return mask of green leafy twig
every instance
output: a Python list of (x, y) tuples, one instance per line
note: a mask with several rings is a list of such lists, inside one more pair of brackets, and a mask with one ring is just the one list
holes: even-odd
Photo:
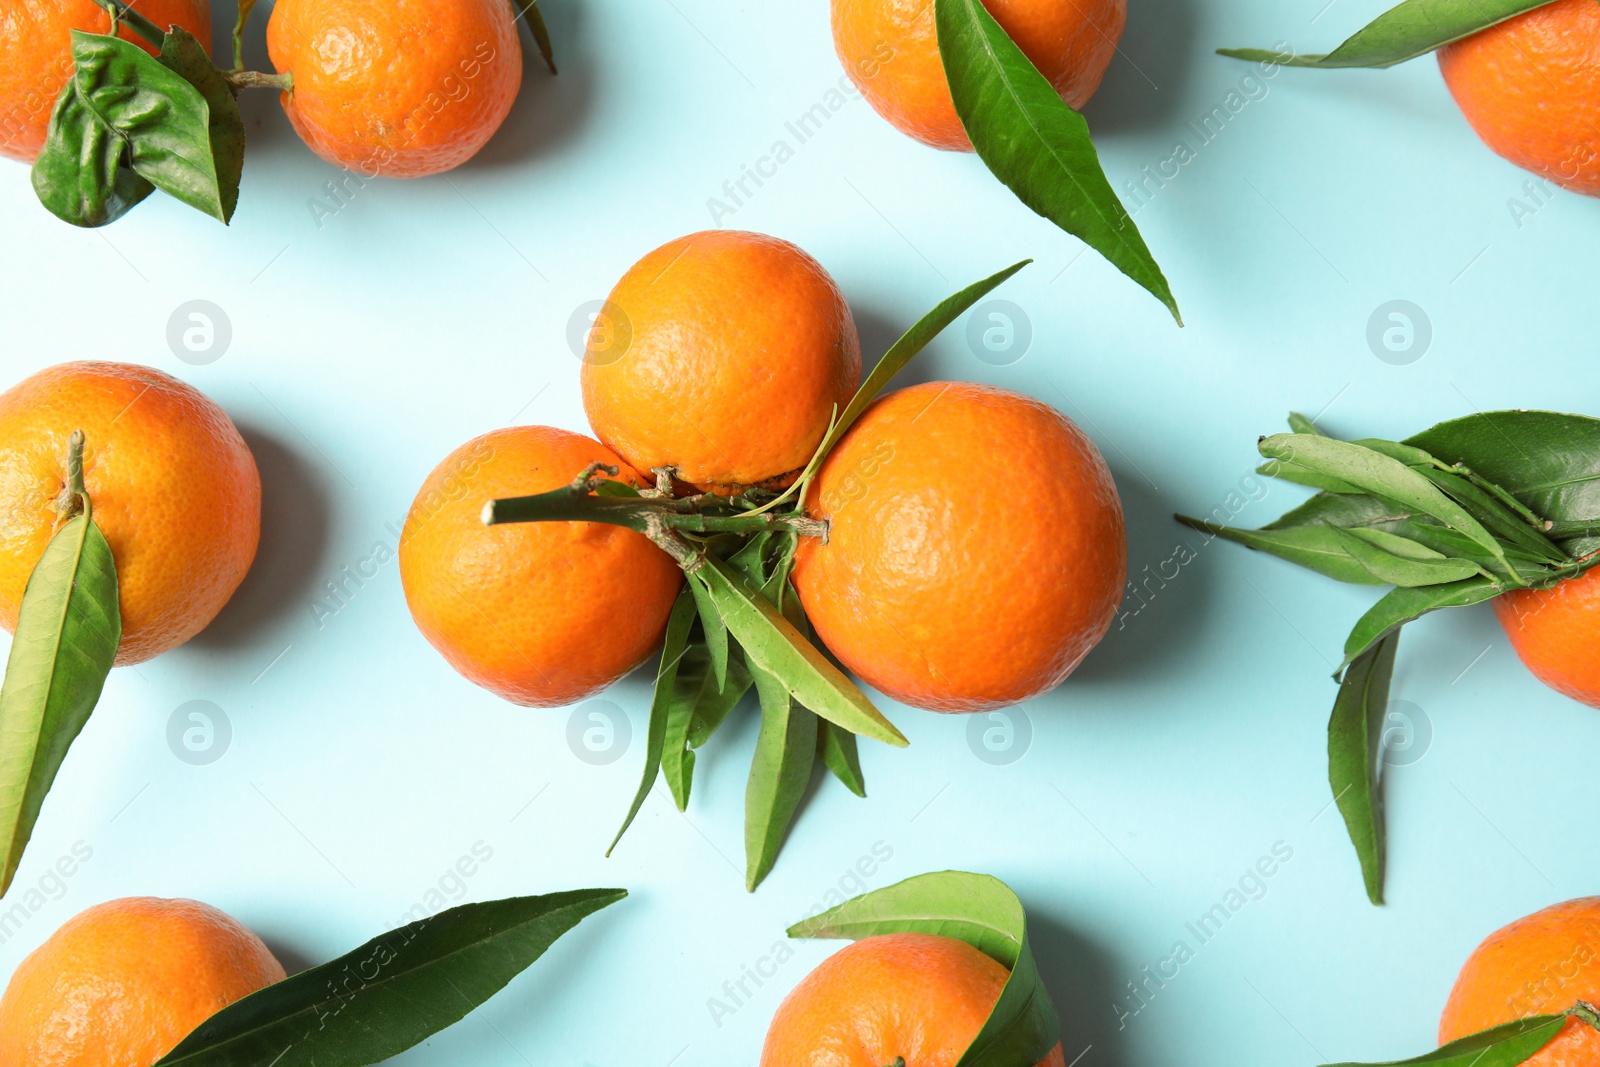
[(1384, 838), (1379, 776), (1381, 727), (1385, 712), (1400, 627), (1434, 610), (1480, 603), (1513, 589), (1550, 587), (1600, 564), (1593, 533), (1600, 528), (1600, 420), (1546, 412), (1508, 411), (1476, 415), (1441, 424), (1402, 443), (1371, 439), (1347, 442), (1324, 435), (1302, 417), (1290, 416), (1291, 432), (1261, 439), (1259, 450), (1268, 461), (1260, 472), (1321, 490), (1313, 497), (1257, 531), (1179, 515), (1180, 523), (1285, 559), (1345, 583), (1394, 586), (1353, 625), (1336, 678), (1343, 678), (1329, 726), (1329, 782), (1360, 860), (1366, 892), (1374, 904), (1382, 902)]
[(1231, 58), (1287, 66), (1329, 69), (1344, 68), (1385, 68), (1414, 59), (1554, 0), (1405, 0), (1358, 31), (1331, 52), (1324, 54), (1305, 54), (1253, 48), (1219, 49), (1217, 53)]

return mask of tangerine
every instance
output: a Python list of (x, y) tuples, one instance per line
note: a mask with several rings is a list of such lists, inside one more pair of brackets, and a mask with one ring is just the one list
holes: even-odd
[(1493, 600), (1496, 616), (1521, 661), (1543, 684), (1589, 706), (1600, 707), (1600, 658), (1594, 654), (1600, 638), (1600, 567), (1545, 589), (1512, 590)]
[(812, 515), (830, 522), (827, 538), (803, 540), (792, 578), (819, 638), (860, 678), (902, 703), (946, 713), (983, 711), (1029, 699), (1060, 684), (1105, 634), (1119, 605), (1127, 568), (1122, 508), (1110, 471), (1093, 442), (1067, 418), (1041, 402), (1008, 390), (973, 383), (933, 382), (887, 394), (863, 413), (825, 460), (805, 500)]

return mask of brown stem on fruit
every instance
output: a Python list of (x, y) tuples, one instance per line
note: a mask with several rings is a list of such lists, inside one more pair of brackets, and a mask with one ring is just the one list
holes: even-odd
[(646, 517), (646, 535), (669, 555), (684, 571), (686, 575), (692, 576), (705, 566), (706, 558), (704, 554), (698, 551), (675, 530), (667, 524), (659, 514)]
[(64, 485), (56, 501), (57, 525), (63, 524), (89, 508), (89, 500), (84, 480), (83, 457), (85, 438), (84, 432), (80, 429), (74, 431), (69, 438), (66, 462), (67, 472)]
[(285, 92), (293, 92), (293, 76), (291, 71), (280, 74), (268, 74), (260, 71), (222, 71), (224, 77), (235, 90), (250, 88), (265, 88)]
[(654, 490), (645, 490), (644, 495), (651, 495), (671, 499), (674, 493), (674, 478), (676, 474), (676, 468), (670, 467), (658, 467), (652, 469), (656, 479)]
[(1600, 1030), (1600, 1009), (1590, 1002), (1579, 1000), (1568, 1012), (1568, 1014), (1582, 1021), (1596, 1030)]

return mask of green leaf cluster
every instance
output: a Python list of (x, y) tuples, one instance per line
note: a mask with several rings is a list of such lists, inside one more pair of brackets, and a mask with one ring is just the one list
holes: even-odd
[(1476, 604), (1513, 589), (1544, 588), (1583, 573), (1600, 560), (1600, 419), (1542, 411), (1498, 411), (1444, 422), (1402, 443), (1377, 439), (1343, 441), (1324, 435), (1302, 416), (1290, 416), (1291, 432), (1261, 439), (1262, 473), (1317, 489), (1317, 494), (1260, 530), (1244, 530), (1179, 515), (1178, 520), (1197, 529), (1284, 559), (1342, 582), (1392, 587), (1356, 622), (1347, 639), (1339, 671), (1340, 689), (1329, 725), (1329, 782), (1357, 852), (1370, 901), (1381, 904), (1384, 854), (1380, 784), (1381, 732), (1400, 629), (1435, 609)]
[(1043, 1062), (1060, 1040), (1060, 1021), (1040, 975), (1030, 947), (1024, 908), (1012, 890), (993, 876), (956, 871), (923, 874), (861, 896), (789, 928), (789, 937), (859, 940), (877, 935), (912, 932), (960, 939), (997, 961), (1011, 972), (988, 1019), (957, 1062), (957, 1067), (1017, 1067)]

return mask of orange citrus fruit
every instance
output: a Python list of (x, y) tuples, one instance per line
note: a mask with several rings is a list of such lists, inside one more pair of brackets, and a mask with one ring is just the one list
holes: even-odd
[(70, 920), (18, 966), (0, 1000), (0, 1063), (21, 1067), (147, 1067), (163, 1057), (199, 1025), (226, 1006), (286, 977), (282, 966), (252, 932), (219, 910), (198, 902), (144, 897), (115, 900), (92, 907)]
[[(849, 76), (871, 107), (898, 129), (921, 142), (941, 149), (971, 151), (972, 147), (956, 111), (939, 51), (933, 0), (831, 0), (832, 30), (836, 50)], [(1126, 23), (1126, 0), (983, 0), (984, 7), (1071, 107), (1080, 109), (1096, 91), (1114, 55)]]
[(1600, 195), (1600, 7), (1591, 0), (1555, 0), (1439, 49), (1438, 60), (1446, 84), (1470, 125), (1492, 150), (1513, 163), (1556, 184), (1590, 196)]
[(528, 706), (561, 706), (594, 694), (638, 666), (659, 643), (683, 576), (672, 559), (642, 534), (612, 525), (576, 522), (483, 525), (480, 514), (490, 499), (531, 495), (568, 485), (593, 462), (618, 467), (621, 481), (644, 484), (613, 452), (584, 435), (547, 427), (525, 426), (488, 433), (457, 449), (434, 470), (417, 495), (403, 528), (399, 553), (402, 582), (408, 605), (422, 633), (463, 676), (509, 701)]
[(278, 0), (267, 26), (268, 51), (278, 72), (291, 74), (294, 84), (280, 99), (299, 136), (321, 157), (362, 177), (418, 177), (450, 170), (473, 156), (496, 132), (511, 109), (521, 84), (522, 56), (511, 0), (406, 0), (402, 3), (373, 3), (368, 0)]
[[(1450, 994), (1440, 1022), (1438, 1041), (1442, 1044), (1525, 1016), (1560, 1013), (1580, 1000), (1600, 1003), (1600, 897), (1585, 897), (1552, 906), (1518, 920), (1490, 935), (1467, 959)], [(1600, 1032), (1573, 1018), (1547, 1046), (1525, 1062), (1523, 1067), (1586, 1067), (1600, 1060)]]
[(891, 392), (868, 409), (831, 452), (806, 496), (808, 510), (831, 524), (826, 540), (806, 539), (797, 555), (794, 580), (806, 612), (821, 640), (860, 678), (902, 703), (937, 711), (973, 712), (1026, 700), (1060, 684), (1107, 631), (1121, 597), (1127, 565), (1122, 508), (1109, 470), (1094, 443), (1058, 411), (1022, 394), (980, 384), (935, 382)]
[(710, 230), (677, 239), (644, 256), (615, 286), (591, 332), (581, 374), (585, 410), (596, 435), (642, 473), (671, 466), (683, 482), (703, 490), (734, 492), (750, 486), (787, 484), (808, 461), (825, 434), (834, 410), (843, 411), (859, 382), (861, 358), (858, 335), (851, 312), (834, 281), (812, 257), (789, 242), (754, 233)]
[(260, 529), (261, 489), (254, 457), (226, 413), (198, 390), (151, 367), (82, 361), (41, 371), (0, 395), (0, 625), (14, 632), (26, 584), (56, 528), (58, 499), (65, 485), (69, 436), (77, 429), (85, 432), (84, 471), (94, 519), (109, 543), (116, 563), (123, 632), (116, 663), (140, 663), (184, 643), (207, 626), (232, 596), (254, 560)]
[(1545, 685), (1585, 704), (1600, 708), (1600, 658), (1595, 649), (1600, 646), (1600, 567), (1542, 590), (1513, 590), (1494, 599), (1495, 614), (1523, 664)]
[[(836, 952), (804, 978), (785, 998), (770, 1024), (760, 1060), (761, 1067), (884, 1067), (901, 1059), (906, 1067), (953, 1067), (977, 1035), (997, 1001), (1010, 972), (1004, 966), (962, 940), (920, 933), (899, 933), (863, 938)], [(1064, 1061), (1059, 1043), (1037, 1067), (1062, 1067)]]
[[(103, 35), (110, 31), (109, 16), (94, 0), (0, 0), (0, 55), (7, 57), (0, 67), (0, 155), (31, 163), (44, 146), (52, 108), (61, 90), (73, 73), (70, 31), (75, 29)], [(209, 49), (211, 33), (210, 0), (137, 0), (128, 5), (164, 30), (174, 24), (184, 27)], [(154, 53), (154, 49), (123, 23), (118, 35)]]

